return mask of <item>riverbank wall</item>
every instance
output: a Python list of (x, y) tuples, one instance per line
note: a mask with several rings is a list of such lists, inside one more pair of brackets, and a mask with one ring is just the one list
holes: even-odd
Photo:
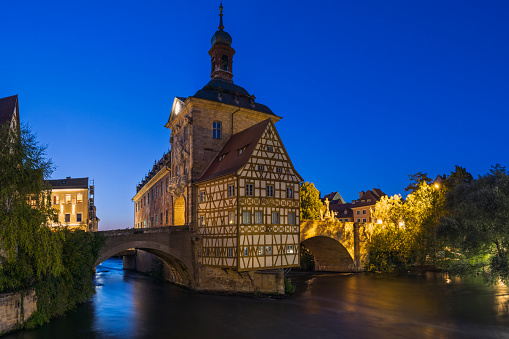
[(178, 272), (155, 255), (141, 250), (136, 250), (134, 255), (124, 256), (123, 263), (124, 269), (128, 269), (162, 278), (166, 281), (204, 292), (233, 293), (239, 293), (284, 294), (284, 273), (282, 269), (264, 270), (248, 272), (239, 272), (229, 269), (222, 269), (210, 267), (199, 264), (192, 286), (185, 285)]
[(0, 294), (0, 336), (15, 330), (23, 325), (32, 315), (37, 309), (37, 297), (34, 289), (29, 289), (29, 290), (14, 292)]

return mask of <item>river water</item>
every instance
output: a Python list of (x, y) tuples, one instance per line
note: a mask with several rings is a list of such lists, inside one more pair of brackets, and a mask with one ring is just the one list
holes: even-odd
[(166, 283), (153, 281), (150, 277), (122, 270), (122, 260), (111, 258), (98, 267), (95, 281), (97, 293), (90, 302), (84, 304), (65, 316), (35, 330), (20, 331), (4, 337), (5, 339), (20, 338), (38, 339), (43, 338), (233, 338), (487, 338), (509, 338), (509, 289), (505, 287), (487, 287), (477, 280), (470, 281), (450, 280), (441, 275), (391, 277), (373, 274), (294, 274), (292, 280), (296, 286), (296, 294), (286, 299), (275, 299), (201, 294)]

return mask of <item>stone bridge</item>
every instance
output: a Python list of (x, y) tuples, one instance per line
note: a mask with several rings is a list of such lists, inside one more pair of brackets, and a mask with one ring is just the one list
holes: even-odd
[(315, 258), (315, 270), (322, 271), (357, 272), (364, 270), (368, 261), (367, 244), (369, 224), (362, 223), (344, 222), (334, 221), (330, 220), (305, 220), (301, 221), (300, 238), (301, 244), (311, 251)]
[(116, 230), (96, 232), (105, 236), (105, 243), (100, 252), (96, 262), (96, 266), (105, 260), (124, 251), (131, 249), (139, 249), (152, 254), (156, 256), (162, 260), (172, 272), (174, 282), (183, 285), (191, 287), (195, 285), (194, 278), (194, 274), (195, 266), (193, 258), (192, 237), (191, 231), (187, 227), (183, 226), (177, 227), (168, 227)]

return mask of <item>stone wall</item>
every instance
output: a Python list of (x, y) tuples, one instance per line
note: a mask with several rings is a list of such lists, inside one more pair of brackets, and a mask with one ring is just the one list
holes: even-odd
[(30, 289), (25, 291), (0, 294), (0, 335), (7, 333), (14, 330), (19, 326), (25, 323), (37, 309), (37, 299), (35, 291), (36, 290)]
[[(247, 273), (245, 272), (239, 273), (230, 269), (226, 270), (200, 265), (193, 289), (200, 291), (240, 293), (284, 294), (284, 276), (283, 269), (256, 271)], [(166, 281), (180, 285), (185, 285), (180, 280), (178, 273), (170, 266), (165, 263), (155, 255), (141, 250), (136, 250), (136, 256), (124, 256), (124, 269), (129, 269), (148, 274), (161, 275)]]

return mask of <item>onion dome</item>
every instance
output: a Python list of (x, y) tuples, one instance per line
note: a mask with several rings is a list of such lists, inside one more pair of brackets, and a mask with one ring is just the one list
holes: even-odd
[(220, 10), (220, 23), (218, 29), (214, 34), (211, 40), (211, 44), (213, 45), (218, 44), (224, 44), (230, 46), (231, 46), (232, 40), (231, 36), (225, 30), (224, 32), (223, 17), (223, 12), (222, 14), (223, 9), (222, 2), (219, 8)]

